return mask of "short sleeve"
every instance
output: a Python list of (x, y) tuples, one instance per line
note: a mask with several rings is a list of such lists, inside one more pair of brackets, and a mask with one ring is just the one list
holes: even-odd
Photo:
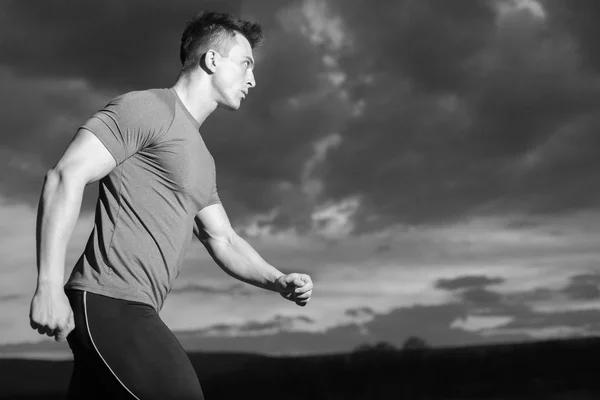
[(82, 127), (93, 133), (104, 145), (114, 158), (118, 165), (142, 149), (151, 145), (156, 142), (166, 133), (174, 118), (174, 113), (166, 102), (150, 91), (139, 91), (125, 94), (110, 101), (106, 106), (91, 117)]
[(206, 207), (215, 204), (220, 204), (221, 202), (218, 192), (216, 184), (215, 183), (212, 194), (208, 202), (204, 207)]

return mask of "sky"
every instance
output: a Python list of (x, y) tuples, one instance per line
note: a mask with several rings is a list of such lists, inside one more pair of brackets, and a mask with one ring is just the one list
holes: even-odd
[[(592, 0), (565, 2), (554, 0), (373, 0), (265, 0), (250, 2), (160, 0), (64, 2), (4, 1), (0, 16), (0, 87), (5, 102), (0, 110), (0, 300), (0, 349), (50, 349), (53, 340), (29, 328), (28, 311), (36, 283), (35, 220), (44, 174), (55, 165), (79, 126), (111, 99), (129, 91), (172, 86), (179, 71), (179, 41), (186, 22), (199, 10), (217, 10), (261, 23), (267, 36), (264, 45), (254, 50), (256, 86), (236, 113), (218, 109), (199, 130), (215, 160), (220, 197), (235, 229), (270, 263), (284, 272), (310, 273), (315, 285), (311, 302), (302, 308), (272, 293), (239, 282), (222, 272), (195, 238), (173, 289), (160, 315), (188, 350), (253, 351), (271, 354), (300, 354), (350, 351), (360, 345), (384, 341), (400, 348), (408, 337), (418, 336), (434, 347), (457, 346), (596, 335), (600, 334), (600, 135), (600, 51), (598, 47), (600, 6)], [(97, 184), (87, 186), (79, 218), (67, 250), (66, 277), (82, 252), (93, 225)]]

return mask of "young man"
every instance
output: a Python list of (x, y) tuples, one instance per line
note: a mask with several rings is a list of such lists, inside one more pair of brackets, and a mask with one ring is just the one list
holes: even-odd
[[(303, 307), (310, 300), (313, 284), (309, 275), (296, 273), (285, 275), (263, 260), (251, 246), (234, 232), (219, 198), (215, 178), (215, 164), (199, 133), (199, 127), (218, 105), (235, 111), (254, 85), (252, 49), (262, 40), (261, 26), (218, 13), (202, 13), (187, 25), (182, 37), (180, 56), (183, 67), (173, 88), (131, 92), (115, 98), (81, 127), (57, 164), (46, 175), (38, 210), (37, 241), (38, 282), (31, 304), (30, 319), (32, 328), (59, 341), (67, 339), (74, 355), (74, 368), (69, 391), (69, 398), (113, 398), (202, 399), (202, 390), (190, 361), (177, 340), (158, 315), (195, 233), (219, 266), (228, 274), (247, 283), (279, 293), (285, 298)], [(84, 186), (97, 180), (100, 188), (94, 228), (84, 251), (63, 288), (65, 252), (80, 210)]]

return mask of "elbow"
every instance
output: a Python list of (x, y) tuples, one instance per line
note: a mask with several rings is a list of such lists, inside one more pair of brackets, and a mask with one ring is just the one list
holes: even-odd
[(52, 179), (58, 176), (59, 176), (59, 170), (55, 168), (50, 168), (46, 173), (44, 178), (47, 180)]
[(235, 244), (236, 236), (235, 232), (231, 232), (233, 233), (229, 233), (217, 236), (211, 236), (210, 241), (211, 242), (213, 246), (224, 247), (230, 247), (234, 245)]
[(44, 177), (44, 187), (47, 188), (53, 188), (58, 186), (61, 181), (61, 172), (54, 168), (47, 171)]
[(67, 180), (71, 174), (67, 173), (69, 172), (64, 169), (66, 168), (61, 168), (58, 166), (54, 166), (56, 167), (52, 168), (46, 172), (44, 179), (45, 182), (50, 183), (54, 183), (58, 184), (59, 182), (63, 182)]
[(224, 234), (220, 235), (209, 235), (205, 238), (206, 246), (211, 248), (214, 253), (217, 254), (224, 252), (228, 252), (228, 249), (235, 247), (236, 239), (237, 235), (232, 230), (231, 233)]
[(74, 191), (84, 191), (85, 183), (74, 174), (69, 172), (68, 170), (57, 168), (52, 168), (45, 173), (44, 180), (44, 191), (68, 190), (69, 192)]
[(229, 246), (235, 246), (237, 242), (237, 241), (241, 239), (237, 234), (231, 227), (226, 234), (224, 236), (222, 240)]

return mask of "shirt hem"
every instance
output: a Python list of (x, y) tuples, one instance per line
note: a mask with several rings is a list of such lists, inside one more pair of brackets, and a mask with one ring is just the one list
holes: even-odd
[(150, 306), (158, 313), (159, 311), (158, 307), (151, 301), (149, 300), (147, 296), (134, 296), (129, 293), (114, 289), (107, 289), (104, 287), (100, 287), (89, 285), (74, 283), (67, 283), (64, 287), (65, 290), (73, 289), (76, 290), (82, 290), (101, 295), (117, 299), (139, 302), (143, 303)]

